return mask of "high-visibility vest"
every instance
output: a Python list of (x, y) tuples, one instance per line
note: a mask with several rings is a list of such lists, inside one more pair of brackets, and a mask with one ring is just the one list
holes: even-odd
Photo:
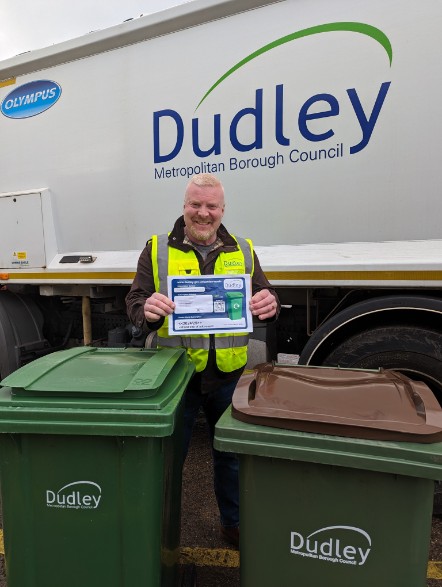
[[(157, 340), (158, 346), (173, 347), (184, 347), (195, 366), (197, 372), (203, 371), (207, 365), (211, 335), (215, 337), (216, 363), (221, 372), (231, 372), (244, 366), (247, 361), (247, 355), (248, 333), (242, 332), (215, 334), (196, 334), (180, 336), (170, 336), (168, 332), (168, 317), (166, 317), (163, 324), (157, 332)], [(197, 256), (193, 250), (186, 252), (168, 246), (168, 234), (152, 236), (152, 262), (155, 286), (157, 291), (167, 296), (167, 275), (201, 275)], [(238, 244), (238, 250), (231, 252), (220, 252), (216, 260), (214, 270), (214, 274), (248, 274), (253, 275), (254, 268), (253, 245), (251, 240), (232, 236)]]

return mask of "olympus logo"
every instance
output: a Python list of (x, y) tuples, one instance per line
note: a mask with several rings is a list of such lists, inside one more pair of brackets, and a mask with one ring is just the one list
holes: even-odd
[(364, 565), (371, 550), (371, 538), (369, 534), (360, 528), (349, 526), (328, 526), (315, 531), (305, 537), (300, 532), (291, 532), (290, 549), (291, 553), (299, 556), (321, 560), (333, 563), (360, 566)]
[(98, 508), (101, 498), (101, 488), (97, 483), (90, 481), (77, 481), (64, 486), (57, 491), (46, 490), (46, 507), (66, 509), (94, 509)]
[(1, 110), (2, 114), (9, 118), (22, 119), (32, 117), (42, 113), (50, 108), (57, 102), (61, 95), (61, 88), (58, 83), (48, 80), (39, 80), (24, 84), (16, 88), (5, 97), (1, 105)]

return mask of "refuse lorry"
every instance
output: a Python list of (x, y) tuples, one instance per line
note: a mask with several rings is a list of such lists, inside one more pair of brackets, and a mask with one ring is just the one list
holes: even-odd
[(175, 587), (180, 577), (178, 565), (179, 553), (182, 452), (182, 397), (194, 369), (183, 349), (101, 349), (85, 347), (56, 352), (23, 367), (2, 381), (0, 393), (0, 469), (7, 587)]
[(111, 344), (117, 328), (121, 344), (128, 343), (132, 336), (123, 301), (133, 279), (140, 251), (152, 234), (166, 233), (181, 210), (185, 186), (193, 172), (217, 173), (226, 189), (225, 224), (233, 233), (252, 238), (263, 269), (283, 304), (276, 331), (261, 332), (275, 360), (278, 354), (300, 355), (303, 364), (374, 368), (382, 366), (416, 374), (442, 396), (442, 244), (440, 227), (442, 170), (439, 154), (442, 118), (436, 114), (442, 95), (440, 75), (442, 2), (438, 0), (191, 0), (178, 6), (0, 61), (0, 219), (0, 374), (2, 378), (29, 361), (66, 345)]
[[(425, 587), (431, 530), (434, 481), (442, 478), (442, 411), (428, 387), (393, 372), (261, 365), (252, 374), (244, 375), (235, 392), (232, 405), (216, 425), (215, 448), (239, 453), (240, 463), (241, 587), (279, 587), (332, 585), (342, 587)], [(377, 400), (379, 393), (386, 397), (385, 409), (379, 407)]]

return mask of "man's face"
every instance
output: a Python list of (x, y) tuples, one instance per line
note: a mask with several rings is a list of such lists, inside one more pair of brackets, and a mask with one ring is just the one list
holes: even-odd
[(210, 186), (200, 186), (191, 183), (186, 192), (184, 207), (184, 218), (187, 236), (193, 241), (199, 244), (208, 245), (216, 241), (216, 233), (221, 223), (224, 212), (224, 197), (222, 188), (219, 186), (214, 187)]

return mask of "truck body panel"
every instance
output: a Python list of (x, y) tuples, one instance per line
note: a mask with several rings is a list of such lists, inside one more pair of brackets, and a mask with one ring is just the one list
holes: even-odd
[[(58, 235), (58, 252), (140, 249), (152, 233), (170, 231), (174, 209), (179, 215), (185, 183), (193, 171), (215, 171), (224, 181), (227, 197), (225, 223), (232, 232), (249, 236), (258, 245), (424, 239), (440, 238), (438, 215), (439, 189), (438, 139), (442, 124), (431, 107), (441, 90), (436, 70), (442, 54), (438, 36), (442, 13), (438, 0), (390, 2), (286, 0), (206, 22), (209, 6), (231, 8), (232, 2), (192, 2), (163, 13), (138, 19), (136, 30), (131, 22), (114, 27), (105, 35), (125, 45), (86, 56), (88, 51), (99, 50), (102, 31), (59, 45), (62, 56), (68, 44), (74, 60), (54, 65), (57, 49), (40, 50), (41, 57), (28, 60), (39, 69), (17, 76), (14, 83), (0, 89), (4, 112), (14, 115), (9, 95), (13, 89), (42, 79), (54, 82), (62, 89), (58, 101), (46, 111), (21, 120), (0, 116), (3, 145), (0, 193), (28, 190), (44, 185), (51, 192)], [(212, 85), (243, 59), (295, 33), (317, 28), (317, 32), (269, 48), (231, 73), (200, 103)], [(391, 45), (391, 64), (388, 48), (372, 36), (375, 29), (382, 32)], [(0, 71), (0, 78), (14, 74), (13, 58)], [(345, 29), (347, 23), (360, 23), (362, 33)], [(157, 36), (141, 42), (143, 29), (149, 35), (158, 26)], [(19, 72), (27, 55), (16, 58)], [(166, 35), (160, 31), (186, 26)], [(213, 154), (197, 156), (194, 151), (209, 152)], [(196, 12), (193, 4), (207, 7)]]
[[(225, 224), (232, 233), (253, 239), (261, 264), (284, 305), (276, 331), (264, 334), (273, 358), (281, 354), (301, 355), (301, 361), (398, 368), (430, 383), (442, 397), (442, 242), (440, 228), (440, 185), (439, 138), (442, 133), (442, 120), (437, 109), (442, 91), (440, 80), (442, 5), (438, 0), (274, 0), (195, 0), (173, 8), (0, 62), (0, 122), (1, 138), (0, 211), (3, 227), (0, 236), (0, 376), (35, 357), (68, 344), (143, 344), (146, 334), (128, 326), (123, 299), (132, 281), (141, 249), (152, 234), (167, 232), (181, 212), (185, 186), (192, 175), (206, 171), (220, 177), (226, 189)], [(25, 328), (31, 315), (35, 327)]]

